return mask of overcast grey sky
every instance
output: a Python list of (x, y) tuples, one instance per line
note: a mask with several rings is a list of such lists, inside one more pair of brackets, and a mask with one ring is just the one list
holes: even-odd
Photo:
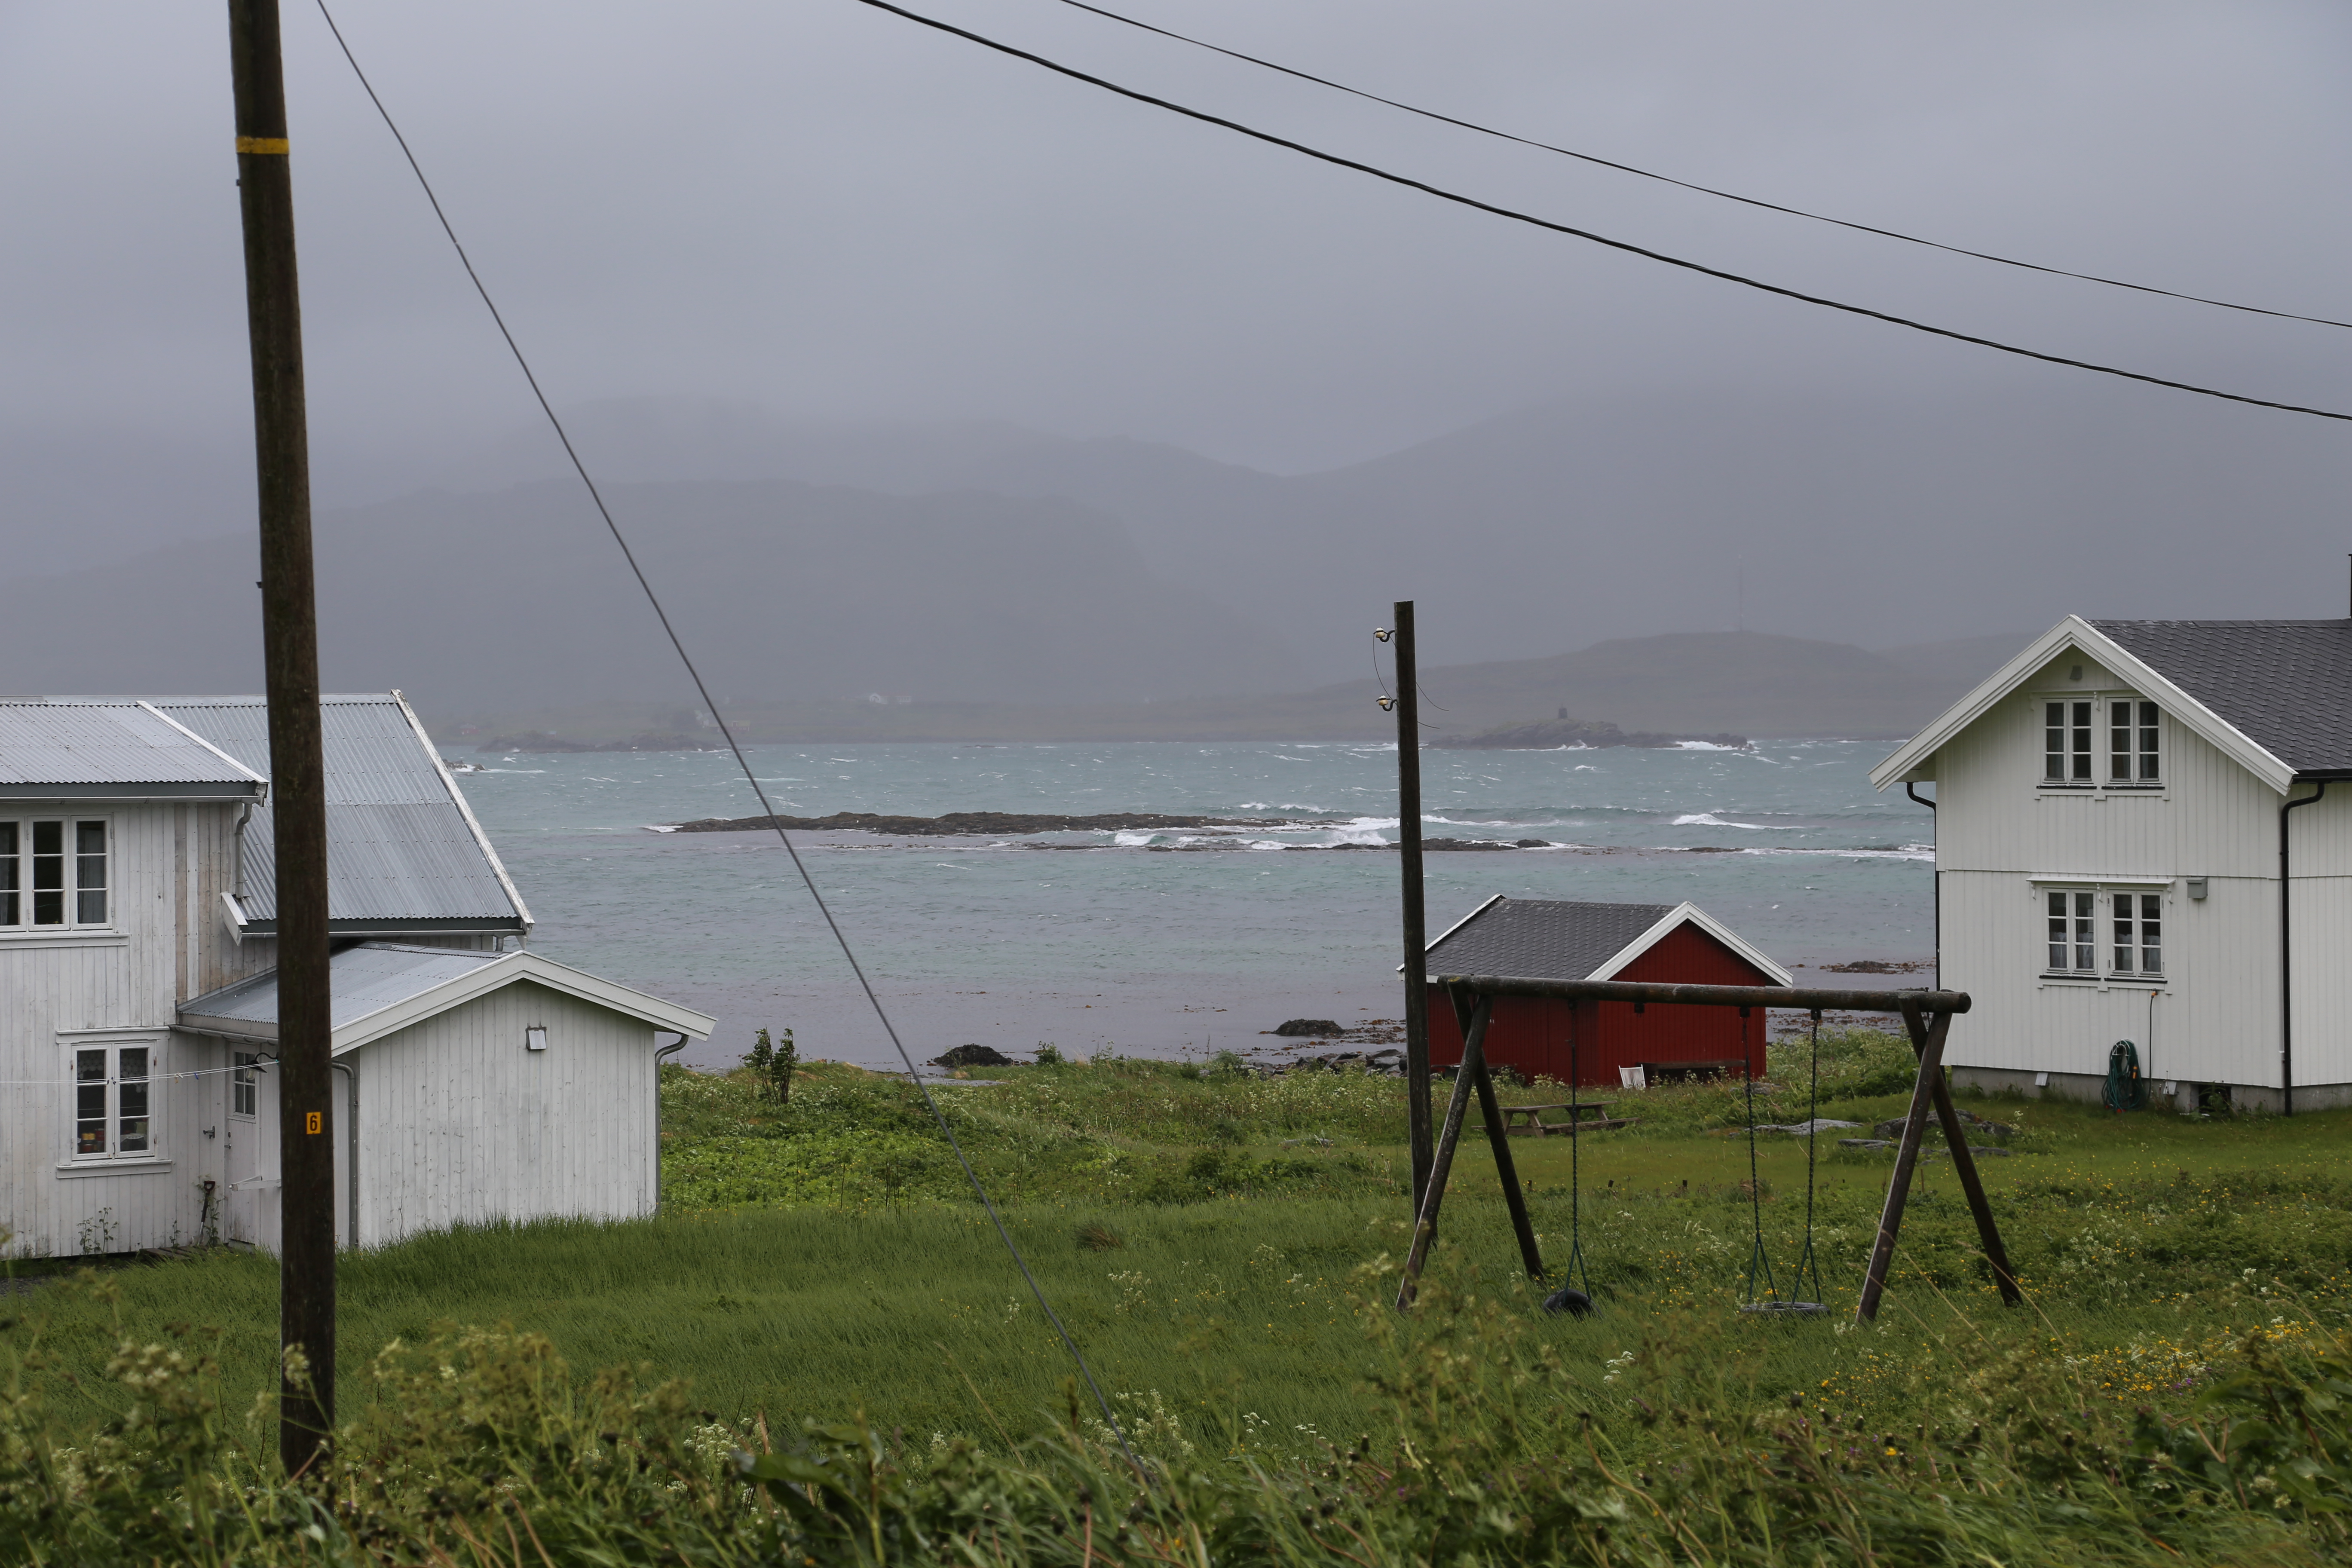
[[(2127, 410), (2166, 395), (1999, 364), (1980, 352), (1770, 299), (1446, 205), (1101, 94), (845, 0), (644, 4), (341, 0), (337, 12), (559, 404), (642, 395), (749, 398), (793, 417), (996, 417), (1074, 435), (1135, 435), (1284, 472), (1349, 463), (1542, 400), (1727, 388), (1770, 394), (2064, 379)], [(2053, 264), (2352, 320), (2347, 247), (2352, 16), (2330, 4), (1989, 3), (1932, 8), (1879, 4), (1131, 2), (1132, 13), (1391, 95), (1696, 180)], [(131, 470), (184, 450), (245, 452), (248, 402), (224, 14), (220, 5), (0, 0), (0, 405), (19, 470), (0, 489), (21, 533), (39, 451)], [(2352, 408), (2352, 332), (2255, 319), (2013, 272), (1746, 209), (1427, 123), (1036, 0), (918, 0), (920, 8), (1137, 86), (1488, 198), (1783, 282), (1988, 334), (2258, 394)], [(288, 71), (320, 500), (393, 464), (425, 475), (531, 416), (523, 390), (383, 130), (308, 4), (286, 0)], [(123, 516), (26, 558), (63, 563), (173, 519)]]

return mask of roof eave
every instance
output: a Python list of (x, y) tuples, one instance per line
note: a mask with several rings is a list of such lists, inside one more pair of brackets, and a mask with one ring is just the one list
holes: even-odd
[(212, 781), (67, 783), (46, 782), (0, 783), (0, 799), (112, 802), (176, 801), (194, 799), (245, 800), (261, 801), (267, 798), (267, 781)]
[(1689, 900), (1683, 901), (1585, 978), (1602, 982), (1615, 977), (1622, 969), (1685, 921), (1696, 926), (1769, 978), (1771, 984), (1792, 986), (1794, 978), (1775, 961)]

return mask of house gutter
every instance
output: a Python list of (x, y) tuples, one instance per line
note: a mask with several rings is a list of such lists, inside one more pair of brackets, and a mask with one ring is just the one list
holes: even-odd
[(663, 1059), (682, 1050), (692, 1037), (681, 1031), (656, 1030), (656, 1033), (667, 1032), (677, 1033), (678, 1037), (674, 1043), (658, 1048), (654, 1054), (655, 1078), (655, 1142), (653, 1151), (655, 1159), (656, 1192), (655, 1212), (657, 1216), (662, 1211), (661, 1144), (661, 1110), (659, 1095), (659, 1073)]
[(2333, 777), (2299, 775), (2288, 784), (2290, 795), (2294, 783), (2306, 779), (2317, 785), (2315, 794), (2301, 799), (2284, 798), (2279, 813), (2280, 916), (2281, 928), (2280, 963), (2282, 988), (2281, 1047), (2282, 1114), (2293, 1115), (2292, 981), (2290, 811), (2317, 803), (2325, 795)]
[[(1940, 989), (1942, 985), (1940, 967), (1941, 953), (1940, 938), (1940, 894), (1941, 874), (1938, 834), (1936, 847), (1937, 858), (1933, 873), (1933, 933), (1935, 962), (1934, 976), (1936, 988)], [(1906, 794), (1911, 800), (1929, 809), (1932, 817), (1937, 809), (1937, 801), (1916, 795), (1916, 783), (1906, 781)]]

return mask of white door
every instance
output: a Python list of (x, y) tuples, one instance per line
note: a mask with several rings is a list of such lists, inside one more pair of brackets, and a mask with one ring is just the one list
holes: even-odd
[(278, 1176), (275, 1067), (252, 1050), (233, 1049), (223, 1150), (224, 1173), (221, 1213), (224, 1240), (245, 1246), (265, 1245), (271, 1237), (265, 1210), (274, 1211), (273, 1198)]

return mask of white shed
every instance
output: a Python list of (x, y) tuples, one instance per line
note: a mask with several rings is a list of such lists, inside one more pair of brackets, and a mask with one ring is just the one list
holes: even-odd
[[(653, 1213), (657, 1196), (656, 1061), (664, 1031), (677, 1036), (670, 1047), (709, 1036), (711, 1018), (526, 952), (500, 953), (370, 942), (338, 952), (331, 961), (331, 1050), (339, 1084), (335, 1173), (339, 1243), (371, 1247), (450, 1225), (553, 1216), (622, 1219)], [(274, 1248), (279, 1231), (276, 1047), (278, 994), (275, 972), (192, 1000), (179, 1008), (178, 1031), (222, 1042), (234, 1068), (215, 1093), (202, 1097), (218, 1114), (198, 1135), (217, 1142), (220, 1171), (207, 1221), (223, 1240)]]

